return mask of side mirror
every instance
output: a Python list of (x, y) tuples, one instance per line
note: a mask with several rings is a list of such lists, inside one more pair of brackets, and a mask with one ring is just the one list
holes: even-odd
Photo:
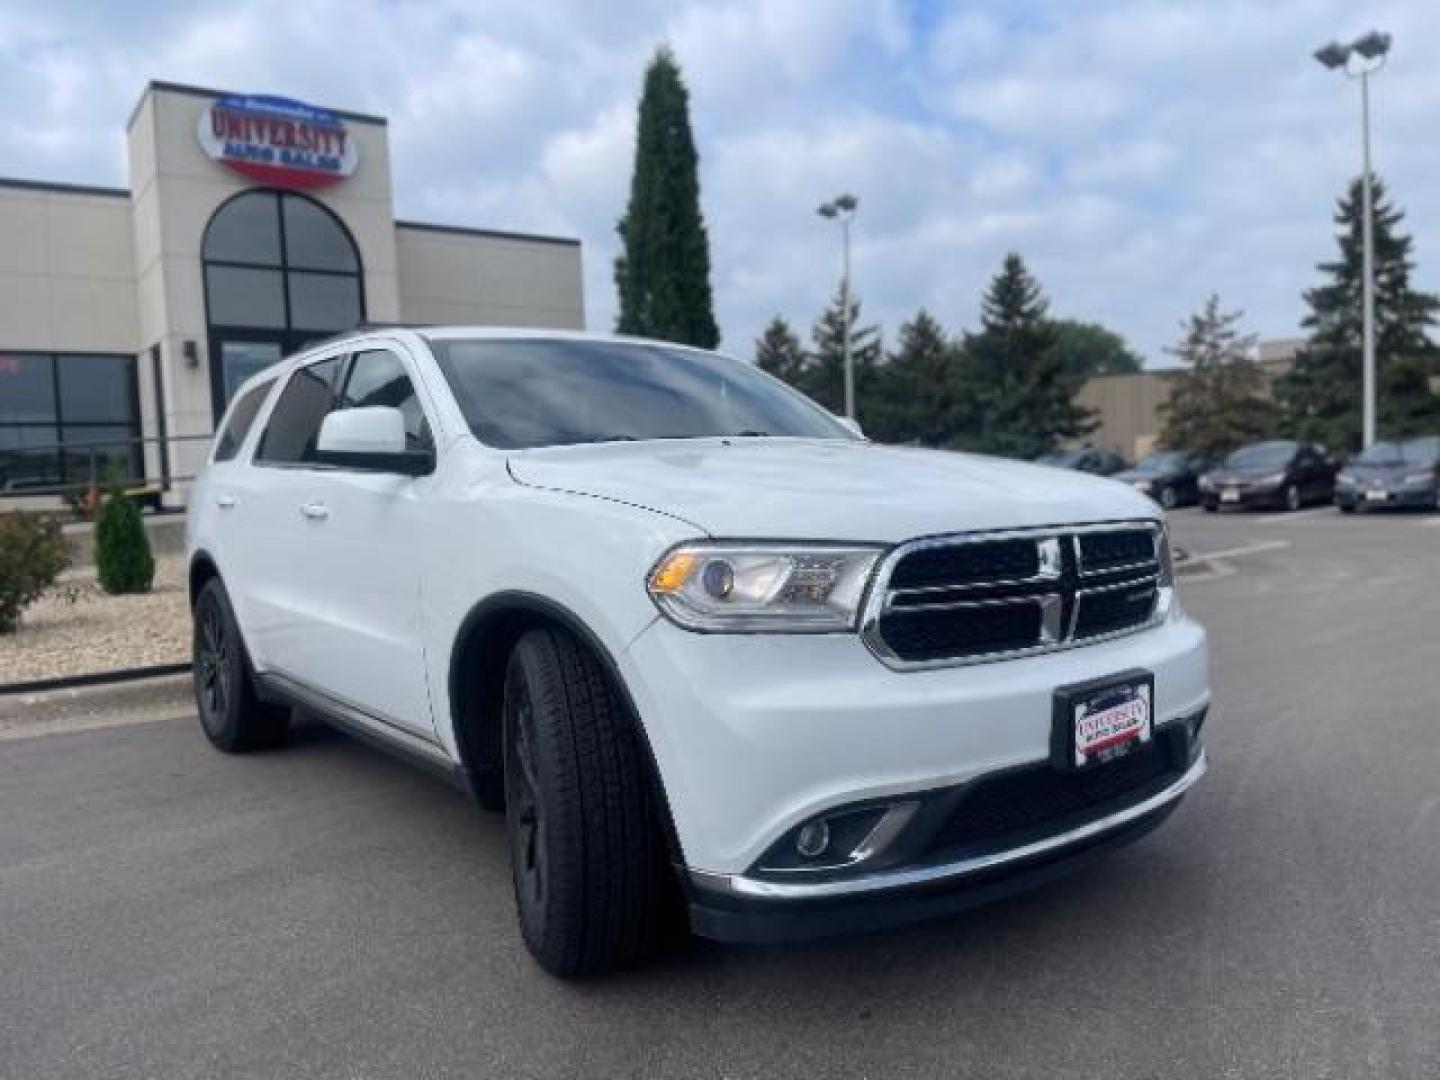
[(433, 455), (427, 452), (408, 450), (404, 415), (398, 408), (375, 406), (336, 411), (325, 415), (318, 434), (316, 448), (316, 462), (350, 469), (415, 476), (426, 474), (434, 468)]
[(844, 416), (837, 416), (836, 419), (843, 427), (857, 437), (863, 439), (865, 436), (862, 428), (858, 421), (853, 418)]

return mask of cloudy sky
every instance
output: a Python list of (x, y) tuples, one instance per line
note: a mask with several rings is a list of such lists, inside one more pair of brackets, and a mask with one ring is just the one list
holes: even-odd
[(922, 304), (953, 329), (974, 327), (982, 286), (1008, 249), (1023, 253), (1049, 293), (1055, 313), (1108, 323), (1157, 364), (1180, 319), (1214, 289), (1264, 337), (1293, 336), (1316, 260), (1329, 256), (1332, 200), (1358, 168), (1358, 89), (1308, 58), (1321, 41), (1378, 26), (1397, 36), (1392, 62), (1375, 84), (1375, 163), (1410, 216), (1424, 286), (1440, 286), (1440, 67), (1432, 62), (1433, 0), (1376, 3), (1363, 12), (1344, 0), (996, 0), (992, 3), (928, 0), (446, 0), (414, 4), (373, 0), (130, 1), (2, 0), (0, 21), (0, 175), (123, 186), (124, 119), (149, 78), (284, 95), (389, 117), (398, 217), (573, 235), (584, 240), (588, 325), (612, 326), (614, 223), (626, 199), (640, 73), (658, 42), (674, 47), (690, 84), (723, 345), (742, 355), (774, 312), (807, 329), (831, 292), (839, 270), (836, 228), (813, 214), (820, 200), (845, 189), (861, 197), (854, 270), (866, 312), (889, 331)]

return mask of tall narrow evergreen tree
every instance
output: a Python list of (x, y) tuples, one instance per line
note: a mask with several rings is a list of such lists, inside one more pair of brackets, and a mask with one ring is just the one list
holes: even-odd
[(756, 342), (756, 366), (792, 386), (800, 386), (807, 361), (807, 356), (800, 341), (783, 317), (776, 315), (767, 326), (761, 336)]
[(939, 323), (923, 308), (899, 327), (897, 348), (880, 371), (880, 391), (867, 416), (866, 430), (870, 437), (880, 442), (913, 443), (934, 447), (948, 446), (969, 421), (963, 406), (963, 390), (958, 351)]
[(860, 301), (851, 293), (848, 315), (842, 312), (842, 300), (838, 289), (833, 301), (812, 328), (813, 359), (804, 369), (800, 388), (823, 407), (838, 415), (844, 412), (844, 377), (843, 344), (846, 333), (850, 339), (850, 352), (854, 369), (857, 419), (864, 423), (878, 391), (877, 371), (881, 358), (881, 344), (878, 326), (859, 326)]
[(1239, 333), (1240, 312), (1221, 312), (1218, 297), (1212, 294), (1202, 309), (1183, 323), (1180, 343), (1165, 350), (1185, 364), (1183, 370), (1171, 376), (1171, 396), (1159, 407), (1163, 425), (1160, 442), (1168, 448), (1187, 450), (1215, 460), (1244, 443), (1261, 438), (1273, 430), (1275, 406), (1265, 394), (1266, 378), (1252, 354), (1255, 335)]
[(1086, 376), (1070, 368), (1057, 345), (1055, 325), (1047, 318), (1048, 302), (1018, 254), (1010, 253), (990, 285), (982, 302), (981, 332), (966, 336), (963, 371), (975, 423), (960, 435), (959, 444), (965, 448), (1027, 459), (1054, 448), (1059, 442), (1088, 434), (1096, 426), (1090, 412), (1074, 402)]
[[(1362, 423), (1362, 199), (1360, 178), (1353, 180), (1334, 214), (1340, 258), (1317, 266), (1326, 282), (1304, 293), (1309, 312), (1301, 324), (1310, 334), (1291, 371), (1277, 381), (1276, 394), (1284, 409), (1287, 429), (1298, 438), (1320, 442), (1338, 450), (1359, 446)], [(1411, 288), (1412, 239), (1398, 230), (1405, 214), (1387, 200), (1383, 182), (1373, 180), (1373, 228), (1376, 295), (1377, 428), (1383, 436), (1396, 437), (1440, 429), (1440, 399), (1429, 389), (1429, 377), (1440, 372), (1435, 345), (1428, 335), (1440, 309), (1440, 298)]]
[(618, 331), (713, 349), (720, 337), (713, 313), (708, 238), (699, 204), (697, 158), (688, 115), (688, 93), (673, 54), (662, 46), (647, 69), (639, 107), (635, 161), (628, 207), (617, 226), (623, 249), (614, 266), (619, 298)]

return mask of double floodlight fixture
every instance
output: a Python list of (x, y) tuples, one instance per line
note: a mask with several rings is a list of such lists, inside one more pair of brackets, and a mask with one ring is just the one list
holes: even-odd
[(817, 213), (824, 217), (833, 219), (845, 215), (853, 214), (858, 206), (858, 199), (853, 195), (847, 193), (838, 196), (834, 199), (823, 204), (817, 209)]
[(1390, 49), (1392, 38), (1390, 34), (1372, 30), (1357, 38), (1347, 45), (1332, 41), (1323, 46), (1314, 53), (1315, 59), (1329, 69), (1340, 69), (1346, 67), (1352, 55), (1357, 55), (1366, 61), (1382, 61)]

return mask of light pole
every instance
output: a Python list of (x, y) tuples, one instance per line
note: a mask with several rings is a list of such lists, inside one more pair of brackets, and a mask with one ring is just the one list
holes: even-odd
[(858, 199), (850, 194), (842, 194), (820, 206), (817, 211), (822, 217), (839, 221), (842, 229), (842, 240), (843, 254), (841, 288), (841, 314), (842, 358), (844, 377), (844, 410), (846, 417), (852, 421), (856, 419), (854, 375), (850, 344), (850, 226), (858, 206)]
[[(1361, 92), (1362, 156), (1362, 325), (1363, 445), (1368, 448), (1376, 439), (1376, 386), (1374, 268), (1372, 192), (1370, 154), (1369, 77), (1383, 68), (1391, 43), (1391, 35), (1372, 30), (1347, 45), (1332, 41), (1315, 52), (1314, 57), (1328, 69), (1342, 71), (1349, 77), (1359, 79)], [(1351, 65), (1352, 56), (1361, 58), (1357, 64)]]

